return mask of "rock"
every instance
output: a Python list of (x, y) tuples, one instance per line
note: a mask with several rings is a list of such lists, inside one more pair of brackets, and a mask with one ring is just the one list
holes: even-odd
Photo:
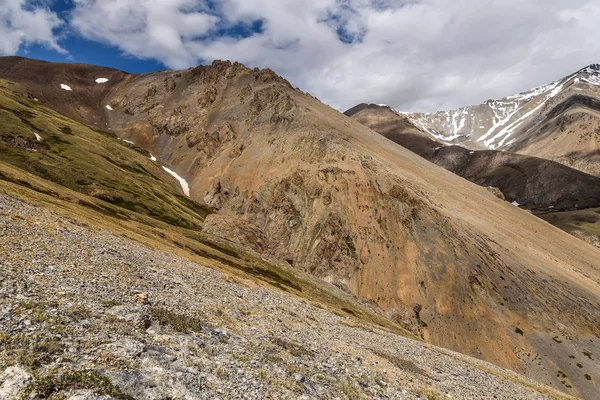
[(302, 383), (305, 382), (305, 376), (303, 374), (299, 373), (294, 373), (294, 378), (298, 383)]
[(79, 390), (72, 392), (67, 398), (66, 396), (66, 400), (113, 400), (114, 398), (110, 396), (105, 395), (101, 396), (96, 395), (93, 390)]
[(134, 295), (134, 299), (135, 303), (140, 304), (149, 304), (149, 301), (147, 293), (137, 293)]
[(33, 379), (32, 375), (22, 368), (18, 366), (11, 366), (6, 369), (0, 377), (0, 399), (15, 399), (32, 380)]
[(151, 323), (150, 317), (142, 307), (138, 306), (124, 305), (119, 306), (115, 306), (107, 310), (106, 313), (115, 317), (119, 319), (134, 323), (134, 324), (145, 327), (149, 327)]
[(103, 347), (105, 350), (114, 357), (119, 358), (128, 359), (132, 359), (141, 355), (145, 348), (144, 344), (132, 339), (127, 338), (123, 338), (114, 343), (111, 343)]
[(205, 219), (202, 231), (234, 242), (242, 245), (260, 253), (267, 253), (275, 247), (268, 241), (268, 240), (261, 229), (257, 226), (250, 223), (240, 218), (215, 214), (210, 214)]
[(505, 196), (504, 195), (500, 190), (499, 188), (491, 186), (487, 186), (486, 189), (491, 193), (497, 197), (502, 200), (505, 200)]

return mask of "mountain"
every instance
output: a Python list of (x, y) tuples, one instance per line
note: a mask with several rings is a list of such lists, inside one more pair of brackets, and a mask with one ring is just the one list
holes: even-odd
[[(131, 75), (66, 64), (47, 65), (30, 60), (0, 59), (2, 77), (16, 82), (10, 91), (28, 107), (47, 106), (90, 126), (97, 125), (140, 147), (187, 183), (192, 201), (203, 202), (231, 222), (239, 219), (239, 229), (222, 229), (221, 232), (238, 232), (248, 223), (262, 232), (272, 254), (297, 274), (308, 273), (345, 290), (358, 299), (336, 308), (344, 314), (374, 319), (386, 317), (385, 326), (403, 325), (428, 342), (493, 362), (565, 391), (591, 399), (598, 390), (599, 368), (594, 358), (600, 353), (600, 273), (598, 263), (600, 251), (498, 198), (486, 190), (426, 160), (295, 88), (271, 70), (250, 69), (240, 64), (220, 61), (182, 71), (169, 71), (140, 75)], [(259, 257), (239, 268), (263, 278), (295, 295), (331, 298), (330, 292), (316, 291), (315, 285), (294, 286), (294, 278), (283, 279), (284, 266), (266, 270)], [(174, 242), (201, 253), (219, 256), (230, 269), (246, 257), (226, 257), (209, 245), (212, 235), (180, 230)], [(24, 64), (36, 69), (52, 68), (59, 77), (42, 77), (34, 73), (21, 73)], [(23, 169), (16, 161), (3, 158), (2, 165)], [(53, 180), (37, 170), (33, 179)], [(12, 182), (26, 179), (17, 171)], [(21, 157), (32, 157), (31, 153), (21, 149)], [(174, 235), (170, 230), (160, 232), (168, 238)], [(45, 129), (34, 130), (45, 138)], [(96, 83), (102, 77), (110, 81)]]
[(415, 126), (408, 117), (387, 106), (360, 104), (344, 113), (398, 144), (414, 152), (424, 158), (480, 186), (499, 188), (505, 199), (535, 212), (553, 212), (600, 207), (600, 178), (582, 172), (550, 160), (495, 150), (472, 150), (456, 145), (448, 145), (435, 139)]
[(596, 176), (600, 176), (600, 122), (598, 118), (600, 107), (600, 65), (593, 64), (555, 82), (515, 95), (496, 100), (489, 100), (479, 105), (464, 107), (455, 110), (430, 113), (399, 113), (405, 116), (417, 127), (443, 143), (459, 145), (473, 150), (484, 149), (498, 150), (549, 159)]

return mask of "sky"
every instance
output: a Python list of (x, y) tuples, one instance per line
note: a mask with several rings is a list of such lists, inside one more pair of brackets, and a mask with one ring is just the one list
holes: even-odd
[(0, 55), (18, 55), (52, 61), (88, 63), (112, 67), (134, 73), (186, 68), (220, 59), (241, 62), (251, 67), (271, 68), (298, 87), (341, 111), (363, 102), (388, 104), (402, 111), (431, 111), (451, 109), (513, 94), (556, 80), (592, 63), (600, 63), (600, 1), (596, 0), (0, 0)]

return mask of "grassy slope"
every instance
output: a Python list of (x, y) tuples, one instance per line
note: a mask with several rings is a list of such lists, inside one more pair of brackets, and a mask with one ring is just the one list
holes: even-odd
[(586, 238), (586, 241), (597, 246), (600, 246), (600, 208), (590, 208), (590, 209), (561, 212), (554, 212), (535, 214), (539, 217), (565, 231), (577, 235), (575, 236)]
[[(181, 194), (178, 183), (156, 163), (150, 160), (146, 151), (118, 139), (109, 132), (87, 126), (67, 118), (30, 100), (23, 99), (13, 91), (15, 84), (7, 81), (0, 80), (0, 152), (2, 161), (75, 191), (89, 195), (115, 205), (153, 217), (171, 224), (194, 229), (201, 229), (203, 219), (211, 211)], [(43, 137), (40, 142), (35, 139), (34, 132)]]
[[(141, 149), (118, 139), (110, 133), (74, 121), (16, 94), (14, 83), (0, 80), (0, 190), (9, 195), (69, 216), (95, 227), (125, 236), (147, 245), (238, 276), (273, 286), (321, 305), (343, 315), (354, 316), (366, 323), (381, 326), (406, 336), (414, 337), (409, 332), (368, 308), (362, 306), (350, 295), (307, 275), (301, 274), (274, 260), (267, 261), (228, 241), (200, 232), (204, 218), (212, 210), (195, 202), (177, 192), (178, 183), (157, 164), (149, 159), (149, 154)], [(36, 141), (34, 131), (42, 137), (42, 141)]]

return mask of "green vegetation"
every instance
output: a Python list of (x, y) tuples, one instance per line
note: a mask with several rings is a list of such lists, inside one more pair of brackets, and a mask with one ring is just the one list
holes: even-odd
[(95, 371), (87, 370), (81, 371), (70, 371), (59, 374), (50, 375), (32, 382), (25, 390), (25, 398), (42, 399), (46, 399), (62, 392), (86, 389), (93, 390), (96, 395), (101, 396), (107, 395), (120, 400), (133, 400), (133, 397), (124, 393), (120, 388), (112, 384), (108, 378)]
[(151, 310), (151, 314), (153, 319), (158, 321), (162, 325), (167, 325), (179, 332), (185, 333), (200, 332), (202, 329), (201, 321), (197, 318), (175, 313), (164, 308), (152, 307)]
[[(0, 160), (42, 178), (116, 206), (147, 215), (172, 225), (199, 230), (203, 220), (211, 210), (182, 195), (176, 190), (177, 184), (159, 165), (149, 159), (146, 151), (120, 140), (112, 134), (97, 128), (93, 128), (69, 119), (34, 102), (21, 98), (15, 92), (7, 90), (0, 79)], [(34, 132), (41, 136), (41, 142), (36, 139)]]
[(591, 376), (589, 374), (585, 374), (584, 376), (587, 380), (591, 380)]
[(14, 358), (9, 362), (17, 362), (28, 367), (34, 371), (47, 364), (53, 361), (55, 357), (63, 351), (63, 346), (61, 342), (53, 336), (49, 337), (40, 336), (36, 337), (23, 334), (10, 334), (0, 333), (0, 347)]
[(568, 211), (560, 212), (538, 213), (536, 215), (557, 227), (569, 233), (576, 232), (580, 232), (584, 235), (592, 238), (596, 237), (600, 241), (600, 207), (591, 209)]
[(272, 338), (271, 340), (274, 344), (287, 350), (292, 356), (297, 357), (305, 357), (303, 356), (312, 357), (314, 354), (314, 352), (302, 346), (295, 343), (289, 342), (279, 338)]
[(391, 363), (396, 367), (402, 370), (421, 375), (425, 377), (430, 378), (429, 374), (424, 370), (416, 365), (414, 362), (400, 358), (400, 357), (386, 353), (382, 351), (376, 350), (371, 350), (374, 354), (387, 360)]
[(518, 327), (515, 328), (515, 333), (522, 335), (525, 333)]

